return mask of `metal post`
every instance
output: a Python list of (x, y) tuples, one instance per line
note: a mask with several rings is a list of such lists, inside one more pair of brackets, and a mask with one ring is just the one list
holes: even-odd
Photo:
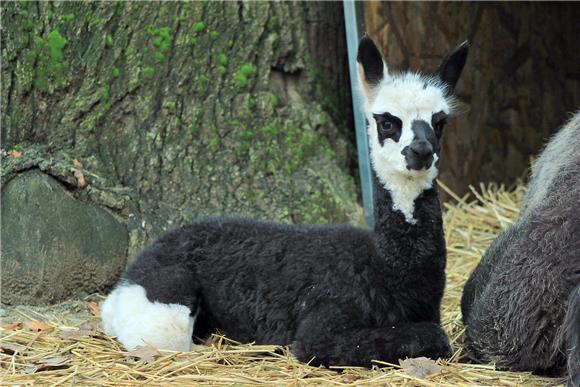
[(356, 59), (358, 46), (358, 43), (361, 37), (360, 8), (360, 4), (352, 0), (343, 0), (343, 6), (346, 30), (346, 35), (351, 86), (354, 119), (358, 154), (359, 171), (361, 180), (362, 194), (365, 218), (367, 223), (371, 229), (374, 225), (373, 189), (368, 140), (365, 115), (361, 108), (362, 106), (361, 96), (358, 90)]

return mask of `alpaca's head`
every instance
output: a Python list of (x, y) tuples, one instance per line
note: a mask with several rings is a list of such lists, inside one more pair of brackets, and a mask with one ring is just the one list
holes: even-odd
[[(440, 155), (442, 131), (446, 121), (453, 113), (454, 101), (453, 91), (466, 61), (468, 50), (467, 41), (457, 47), (444, 59), (436, 73), (429, 75), (413, 73), (390, 74), (386, 65), (378, 49), (370, 38), (365, 36), (360, 41), (357, 60), (360, 84), (364, 98), (364, 109), (368, 124), (368, 132), (372, 164), (380, 181), (388, 190), (401, 189), (411, 203), (422, 190), (431, 187), (438, 172), (437, 167)], [(407, 217), (412, 219), (412, 207), (407, 209), (411, 214)]]

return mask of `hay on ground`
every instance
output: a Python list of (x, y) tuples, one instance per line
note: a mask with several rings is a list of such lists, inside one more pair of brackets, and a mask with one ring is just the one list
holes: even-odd
[[(422, 379), (396, 365), (377, 362), (372, 370), (357, 368), (317, 368), (296, 361), (285, 348), (268, 345), (239, 344), (220, 336), (214, 336), (210, 346), (197, 347), (191, 353), (181, 353), (146, 351), (140, 355), (145, 358), (150, 357), (149, 362), (128, 355), (115, 339), (107, 336), (98, 329), (99, 318), (89, 312), (91, 304), (81, 300), (58, 306), (38, 308), (20, 306), (12, 309), (1, 329), (3, 352), (0, 352), (0, 385), (86, 385), (103, 386), (252, 385), (312, 385), (365, 386), (394, 385), (398, 386), (497, 385), (558, 385), (564, 380), (539, 377), (526, 373), (496, 371), (492, 364), (469, 364), (462, 344), (463, 328), (461, 323), (460, 302), (463, 285), (486, 249), (500, 231), (511, 225), (516, 217), (525, 189), (520, 186), (510, 193), (502, 186), (489, 185), (473, 189), (471, 195), (461, 198), (455, 196), (456, 202), (445, 205), (445, 223), (448, 251), (447, 286), (442, 308), (443, 327), (449, 335), (455, 352), (450, 361), (438, 361), (442, 371)], [(27, 321), (37, 320), (42, 323), (25, 327), (10, 325), (14, 320)]]

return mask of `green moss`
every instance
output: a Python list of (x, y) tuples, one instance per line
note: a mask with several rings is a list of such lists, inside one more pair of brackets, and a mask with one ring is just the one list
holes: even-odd
[(202, 32), (205, 28), (205, 23), (202, 21), (200, 21), (196, 23), (192, 26), (192, 31), (193, 33), (197, 33)]
[(207, 92), (209, 85), (209, 79), (207, 76), (203, 75), (198, 75), (196, 78), (196, 80), (198, 84), (198, 89), (199, 93), (204, 94)]
[(118, 78), (120, 76), (120, 72), (119, 68), (115, 67), (113, 67), (112, 71), (112, 75), (114, 78)]
[(223, 53), (219, 53), (217, 58), (220, 65), (225, 66), (228, 64), (228, 60), (227, 56)]
[(34, 28), (34, 24), (31, 20), (27, 19), (22, 22), (22, 27), (24, 31), (32, 31)]
[(214, 150), (218, 148), (219, 144), (219, 139), (214, 137), (209, 142), (209, 144), (210, 148), (214, 149)]
[(110, 86), (108, 85), (104, 85), (101, 91), (102, 98), (105, 100), (108, 100), (110, 96)]
[(234, 41), (230, 39), (231, 40), (228, 40), (227, 44), (228, 48), (232, 48), (234, 44)]
[(52, 30), (48, 35), (47, 41), (50, 52), (51, 59), (56, 62), (58, 61), (62, 61), (63, 57), (62, 51), (67, 43), (67, 39), (62, 36), (58, 30)]
[(234, 76), (234, 82), (236, 86), (240, 88), (245, 87), (248, 83), (248, 77), (252, 75), (256, 72), (256, 68), (251, 64), (243, 64), (238, 73)]
[(146, 66), (143, 70), (144, 75), (148, 78), (152, 78), (155, 73), (155, 68), (151, 66)]
[(159, 62), (163, 60), (165, 57), (163, 53), (159, 51), (155, 51), (154, 54), (154, 59)]
[(271, 137), (276, 136), (280, 133), (280, 129), (276, 124), (276, 123), (271, 122), (264, 126), (261, 130), (267, 135)]
[(62, 14), (61, 20), (68, 23), (73, 22), (75, 19), (75, 14), (71, 12), (72, 13), (67, 13), (63, 15)]
[(271, 93), (270, 96), (270, 101), (272, 108), (276, 108), (277, 107), (279, 102), (278, 98), (275, 94)]
[(256, 68), (251, 64), (245, 64), (241, 67), (240, 72), (240, 74), (242, 74), (247, 77), (254, 74), (256, 72)]
[(252, 130), (248, 129), (249, 130), (244, 130), (240, 132), (240, 137), (242, 140), (243, 141), (249, 141), (256, 137), (256, 132)]
[(111, 35), (109, 34), (107, 34), (105, 38), (105, 43), (107, 47), (112, 47), (113, 45), (113, 39)]
[(247, 77), (242, 74), (238, 73), (239, 74), (236, 74), (234, 78), (234, 82), (237, 87), (242, 88), (246, 86), (248, 82)]
[(211, 31), (209, 34), (211, 39), (217, 39), (220, 35), (221, 34), (217, 31)]
[(218, 66), (218, 73), (223, 74), (225, 74), (227, 71), (225, 67), (223, 66)]
[(50, 22), (52, 20), (54, 16), (54, 12), (51, 10), (50, 9), (47, 13), (47, 17)]
[(156, 49), (153, 52), (153, 57), (154, 61), (159, 62), (164, 60), (166, 56), (164, 55), (170, 50), (172, 43), (172, 36), (170, 27), (167, 26), (158, 28), (154, 26), (148, 26), (147, 30), (149, 35), (154, 38), (152, 42)]
[(35, 72), (35, 78), (34, 82), (36, 86), (42, 90), (47, 90), (50, 83), (56, 87), (61, 85), (64, 81), (63, 73), (65, 68), (63, 50), (67, 43), (67, 39), (62, 36), (58, 30), (53, 30), (47, 35), (47, 39), (45, 40), (38, 36), (34, 36), (34, 49), (36, 53), (37, 61)]
[(128, 47), (125, 51), (125, 55), (128, 56), (132, 55), (133, 51), (134, 50), (130, 47)]

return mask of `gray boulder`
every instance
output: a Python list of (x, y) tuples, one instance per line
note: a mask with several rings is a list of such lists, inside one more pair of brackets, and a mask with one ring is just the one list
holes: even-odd
[(2, 303), (10, 305), (21, 304), (38, 305), (56, 303), (71, 297), (104, 290), (116, 281), (126, 262), (128, 243), (128, 233), (126, 225), (107, 210), (74, 198), (60, 182), (38, 170), (32, 170), (20, 174), (2, 186), (1, 209), (1, 298)]

